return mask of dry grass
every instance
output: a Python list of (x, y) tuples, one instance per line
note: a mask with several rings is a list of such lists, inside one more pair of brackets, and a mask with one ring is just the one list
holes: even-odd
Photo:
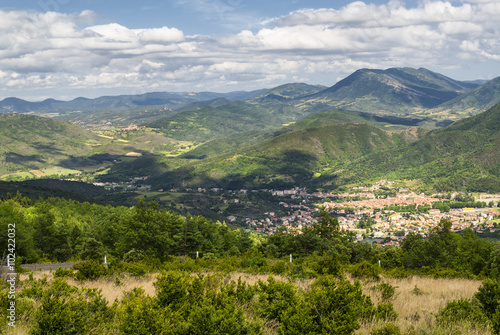
[[(450, 301), (458, 299), (469, 299), (474, 295), (481, 284), (480, 280), (456, 279), (438, 279), (415, 276), (411, 278), (405, 279), (384, 278), (383, 281), (397, 288), (393, 302), (394, 308), (398, 315), (398, 319), (393, 323), (400, 328), (403, 333), (407, 333), (412, 327), (416, 330), (431, 330), (437, 327), (435, 323), (434, 315)], [(363, 282), (363, 287), (364, 293), (370, 295), (374, 303), (380, 303), (380, 296), (377, 291), (370, 290), (370, 287), (376, 285), (376, 283)], [(357, 334), (369, 334), (375, 329), (383, 326), (383, 323), (377, 322), (364, 323)], [(490, 334), (490, 332), (474, 329), (467, 329), (467, 325), (462, 325), (460, 329), (450, 330), (449, 334), (457, 333), (466, 334)], [(415, 294), (415, 291), (420, 291), (422, 294)]]
[[(405, 279), (383, 278), (381, 282), (385, 282), (397, 288), (393, 302), (394, 308), (398, 314), (398, 319), (393, 323), (399, 327), (403, 334), (407, 334), (412, 327), (419, 334), (469, 334), (473, 335), (490, 334), (490, 332), (471, 328), (470, 325), (460, 325), (456, 328), (435, 332), (436, 327), (434, 315), (449, 301), (462, 298), (471, 298), (476, 292), (482, 281), (463, 279), (437, 279), (413, 276)], [(70, 284), (79, 287), (87, 287), (100, 289), (104, 298), (111, 304), (117, 299), (121, 300), (124, 292), (128, 292), (137, 287), (142, 287), (148, 295), (153, 296), (157, 293), (153, 285), (156, 280), (156, 274), (150, 274), (143, 277), (132, 277), (123, 275), (119, 276), (121, 284), (116, 285), (116, 277), (102, 278), (97, 280), (81, 282), (70, 279), (66, 281)], [(260, 280), (265, 282), (269, 278), (268, 274), (251, 274), (240, 272), (235, 272), (226, 277), (225, 282), (232, 281), (237, 282), (239, 278), (250, 285), (254, 285)], [(369, 289), (380, 282), (367, 282), (362, 282), (364, 293), (371, 296), (373, 303), (378, 304), (381, 300), (379, 292)], [(362, 324), (362, 328), (355, 333), (359, 334), (369, 334), (375, 329), (382, 327), (385, 323), (373, 321)], [(313, 280), (298, 280), (293, 282), (298, 288), (308, 291)], [(49, 280), (53, 279), (52, 271), (35, 271), (32, 276), (37, 279), (45, 277)], [(290, 280), (285, 277), (273, 275), (276, 280), (285, 281)], [(415, 294), (415, 287), (423, 294)], [(27, 275), (23, 274), (20, 279), (26, 279)], [(13, 334), (25, 334), (22, 331)], [(276, 329), (273, 325), (270, 329)]]
[[(78, 281), (71, 278), (66, 278), (67, 283), (73, 286), (80, 288), (84, 287), (89, 288), (95, 288), (102, 291), (102, 295), (111, 305), (116, 299), (121, 300), (124, 293), (136, 288), (142, 287), (147, 295), (153, 296), (157, 293), (153, 284), (156, 280), (157, 274), (149, 274), (142, 277), (134, 277), (126, 275), (119, 275), (120, 285), (116, 284), (116, 277), (106, 277), (91, 281)], [(237, 282), (239, 278), (246, 283), (253, 286), (259, 281), (266, 282), (270, 275), (268, 274), (250, 274), (242, 272), (233, 272), (227, 277), (227, 282), (233, 281)], [(53, 271), (33, 271), (33, 279), (41, 279), (45, 277), (50, 281), (53, 280)], [(310, 280), (301, 280), (294, 282), (300, 289), (307, 289), (310, 285)], [(285, 277), (277, 275), (272, 275), (276, 280), (283, 281), (289, 280)], [(21, 274), (21, 280), (28, 279), (28, 274)]]

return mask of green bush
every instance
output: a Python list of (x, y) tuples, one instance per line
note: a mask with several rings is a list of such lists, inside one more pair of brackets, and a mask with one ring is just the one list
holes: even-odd
[(499, 306), (497, 307), (495, 315), (492, 318), (492, 324), (495, 334), (500, 334), (500, 300), (499, 302)]
[(380, 292), (382, 300), (385, 302), (391, 300), (393, 297), (395, 293), (395, 287), (387, 283), (382, 283), (371, 287), (371, 290), (378, 291)]
[(388, 320), (392, 321), (397, 319), (398, 314), (397, 313), (394, 309), (392, 302), (382, 302), (375, 307), (377, 308), (373, 308), (371, 317), (376, 319), (378, 320), (382, 320), (386, 321)]
[(93, 280), (109, 274), (109, 270), (102, 264), (98, 261), (94, 260), (88, 260), (86, 261), (79, 262), (73, 265), (73, 269), (77, 270), (75, 277), (78, 280)]
[(271, 270), (272, 273), (274, 274), (281, 275), (285, 273), (287, 269), (286, 264), (284, 261), (280, 260), (270, 266)]
[(183, 334), (187, 333), (187, 325), (182, 315), (173, 311), (169, 308), (161, 308), (158, 303), (158, 299), (147, 296), (142, 288), (134, 288), (132, 291), (125, 293), (118, 312), (119, 316), (119, 328), (120, 334), (137, 334), (141, 335), (158, 334)]
[(72, 277), (74, 276), (74, 274), (73, 270), (61, 267), (55, 270), (54, 275), (55, 278)]
[(487, 317), (492, 318), (496, 311), (500, 306), (500, 280), (496, 280), (486, 279), (479, 288), (475, 296), (480, 303), (484, 312)]
[(259, 295), (259, 307), (261, 314), (267, 318), (281, 321), (282, 312), (291, 306), (294, 306), (297, 302), (296, 289), (292, 283), (286, 283), (276, 280), (274, 277), (270, 276), (266, 282), (258, 281)]
[(170, 307), (175, 311), (189, 308), (189, 303), (187, 299), (188, 293), (188, 288), (191, 283), (191, 278), (189, 274), (171, 271), (172, 272), (165, 273), (159, 276), (154, 284), (157, 292), (157, 296), (160, 306), (165, 307)]
[(412, 276), (413, 274), (403, 267), (399, 267), (383, 272), (388, 276), (394, 278), (407, 278)]
[(137, 277), (144, 276), (148, 271), (148, 269), (146, 265), (142, 263), (125, 263), (124, 268), (125, 266), (126, 271), (128, 271), (129, 272), (131, 276), (135, 276)]
[(343, 272), (342, 271), (342, 267), (338, 258), (332, 255), (328, 255), (324, 254), (324, 255), (320, 257), (313, 265), (313, 270), (315, 270), (318, 274), (322, 275), (326, 274), (331, 275), (338, 277), (342, 276)]
[(416, 286), (418, 285), (415, 285), (413, 291), (412, 289), (411, 293), (417, 296), (421, 296), (425, 294), (425, 292), (421, 289)]
[(123, 259), (124, 262), (138, 262), (144, 259), (145, 257), (145, 256), (144, 252), (139, 250), (139, 251), (133, 248), (128, 252), (124, 254)]
[(444, 308), (441, 308), (436, 316), (436, 319), (439, 324), (446, 325), (452, 324), (463, 321), (467, 321), (467, 323), (481, 326), (485, 326), (488, 322), (488, 319), (484, 313), (482, 307), (477, 299), (468, 300), (464, 299), (449, 301)]
[(61, 279), (55, 279), (50, 287), (44, 290), (39, 307), (36, 311), (34, 317), (34, 322), (31, 334), (35, 335), (48, 334), (80, 334), (94, 332), (105, 324), (112, 322), (114, 311), (108, 307), (105, 299), (101, 296), (100, 292), (94, 289), (79, 289), (69, 285)]
[(317, 273), (314, 271), (309, 269), (303, 264), (297, 263), (299, 262), (290, 263), (288, 275), (292, 278), (297, 279), (308, 279), (317, 277)]
[(285, 310), (283, 312), (281, 317), (282, 321), (278, 329), (278, 334), (282, 335), (295, 334), (316, 334), (320, 333), (320, 327), (318, 324), (317, 319), (313, 312), (310, 305), (305, 302), (304, 298), (300, 297), (295, 305), (290, 306)]
[(102, 242), (99, 241), (94, 238), (88, 238), (83, 245), (82, 251), (80, 256), (82, 260), (95, 260), (102, 261), (104, 258), (104, 253), (105, 255), (104, 248)]
[(360, 278), (374, 280), (380, 280), (380, 271), (379, 267), (373, 264), (372, 264), (365, 260), (366, 261), (364, 261), (353, 266), (352, 271), (352, 276), (355, 278)]
[(222, 307), (220, 306), (215, 306), (208, 301), (202, 301), (199, 305), (195, 305), (188, 318), (188, 334), (247, 334), (249, 326), (245, 319), (242, 308), (237, 307), (235, 303), (229, 303)]
[(370, 298), (363, 294), (359, 282), (352, 284), (348, 281), (343, 279), (339, 280), (332, 276), (321, 276), (312, 285), (311, 290), (305, 293), (303, 302), (300, 298), (295, 307), (291, 307), (282, 314), (283, 321), (280, 326), (279, 333), (284, 334), (319, 333), (323, 334), (351, 334), (360, 327), (358, 320), (362, 317), (365, 310), (373, 309), (373, 305)]

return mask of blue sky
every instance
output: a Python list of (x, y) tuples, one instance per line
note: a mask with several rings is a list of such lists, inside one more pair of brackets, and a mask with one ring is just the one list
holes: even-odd
[(500, 2), (496, 0), (419, 0), (329, 1), (195, 0), (143, 1), (121, 0), (3, 0), (0, 9), (0, 99), (15, 96), (34, 101), (46, 98), (71, 99), (78, 96), (93, 97), (106, 94), (131, 94), (155, 91), (215, 91), (250, 90), (293, 82), (303, 82), (330, 86), (359, 68), (424, 67), (460, 80), (491, 79), (500, 75)]

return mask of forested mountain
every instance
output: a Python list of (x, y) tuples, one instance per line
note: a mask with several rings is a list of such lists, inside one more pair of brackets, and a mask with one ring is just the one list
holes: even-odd
[(0, 139), (2, 144), (0, 148), (0, 176), (4, 177), (19, 172), (32, 172), (24, 177), (35, 177), (81, 172), (72, 169), (76, 168), (81, 169), (90, 165), (95, 170), (104, 165), (108, 165), (119, 157), (135, 151), (146, 153), (167, 149), (175, 146), (175, 141), (145, 129), (138, 129), (123, 135), (115, 134), (116, 139), (109, 136), (99, 135), (71, 123), (38, 116), (13, 113), (15, 114), (0, 114)]
[[(230, 146), (222, 140), (208, 143), (185, 154), (183, 158), (197, 158), (177, 169), (173, 169), (152, 178), (158, 187), (169, 187), (181, 185), (200, 186), (215, 185), (234, 188), (248, 187), (305, 185), (315, 188), (333, 188), (350, 183), (357, 183), (385, 177), (400, 179), (423, 179), (428, 186), (444, 190), (462, 189), (478, 191), (500, 191), (500, 133), (500, 104), (483, 113), (455, 123), (445, 128), (428, 133), (418, 128), (410, 128), (404, 131), (388, 131), (375, 126), (376, 122), (367, 115), (339, 111), (315, 114), (301, 121), (268, 134), (264, 142), (247, 146)], [(217, 156), (217, 148), (226, 153)]]
[(280, 187), (289, 187), (295, 185), (309, 184), (326, 165), (331, 169), (336, 170), (338, 165), (343, 165), (352, 160), (377, 151), (398, 147), (404, 143), (414, 140), (416, 136), (406, 136), (402, 133), (389, 132), (363, 122), (337, 123), (302, 129), (284, 129), (282, 134), (267, 140), (262, 143), (230, 152), (226, 154), (186, 165), (180, 168), (153, 178), (152, 183), (162, 188), (177, 186), (181, 184), (195, 186), (217, 186), (227, 188), (248, 188), (269, 186)]
[(151, 123), (147, 124), (148, 127), (159, 129), (165, 136), (180, 140), (186, 140), (201, 143), (209, 140), (226, 137), (230, 135), (249, 131), (262, 130), (277, 129), (288, 123), (297, 121), (313, 113), (306, 110), (304, 111), (282, 103), (273, 101), (262, 103), (258, 103), (250, 101), (237, 101), (217, 107), (210, 106), (195, 110), (183, 112), (169, 117), (163, 118)]
[(447, 115), (452, 114), (460, 116), (471, 116), (488, 109), (500, 102), (500, 76), (487, 82), (481, 86), (468, 93), (459, 96), (437, 107), (435, 112), (439, 113), (443, 113)]
[(160, 105), (172, 108), (194, 102), (206, 101), (218, 98), (224, 98), (232, 101), (244, 99), (260, 95), (264, 90), (259, 90), (250, 92), (237, 91), (226, 93), (202, 92), (157, 92), (134, 95), (104, 96), (92, 99), (80, 97), (69, 101), (62, 101), (51, 99), (47, 99), (40, 102), (30, 102), (16, 98), (6, 98), (0, 102), (0, 113), (9, 113), (13, 112), (22, 113), (32, 112), (37, 113), (58, 113), (63, 114), (76, 111), (103, 110), (122, 107), (147, 106), (156, 106)]
[(300, 98), (314, 94), (322, 91), (328, 87), (320, 85), (310, 85), (302, 83), (294, 83), (292, 84), (288, 84), (282, 85), (266, 91), (266, 92), (252, 99), (252, 100), (263, 101), (270, 101), (274, 100), (281, 101), (287, 101)]
[(0, 114), (0, 137), (2, 145), (0, 147), (0, 172), (4, 173), (17, 171), (21, 169), (38, 169), (58, 164), (73, 157), (89, 156), (92, 152), (93, 145), (99, 144), (101, 139), (96, 135), (77, 126), (68, 122), (57, 121), (47, 118), (18, 114)]
[(418, 69), (408, 68), (393, 68), (385, 70), (361, 69), (329, 88), (309, 97), (304, 98), (304, 104), (311, 105), (319, 103), (325, 103), (332, 107), (381, 114), (409, 114), (427, 108), (431, 108), (457, 97), (478, 87), (478, 84), (457, 81), (442, 75), (423, 68)]
[[(188, 119), (194, 117), (202, 117), (206, 113), (227, 118), (239, 118), (233, 113), (227, 114), (228, 109), (233, 109), (237, 114), (248, 113), (248, 109), (240, 104), (252, 104), (252, 109), (269, 111), (275, 119), (274, 126), (279, 122), (286, 123), (299, 120), (303, 117), (335, 108), (376, 114), (404, 116), (410, 114), (442, 119), (463, 117), (471, 114), (456, 113), (463, 105), (474, 113), (487, 108), (499, 100), (495, 82), (486, 83), (483, 88), (467, 94), (480, 86), (479, 82), (461, 82), (422, 68), (418, 69), (406, 68), (391, 68), (386, 70), (360, 69), (331, 87), (298, 83), (285, 84), (271, 89), (265, 89), (248, 92), (239, 91), (226, 93), (195, 92), (156, 92), (137, 95), (105, 96), (93, 99), (79, 98), (69, 101), (61, 101), (50, 99), (39, 102), (30, 102), (15, 98), (7, 98), (0, 102), (0, 113), (21, 112), (47, 116), (76, 123), (89, 128), (122, 127), (130, 125), (148, 124), (162, 118), (168, 118), (178, 113), (202, 110), (195, 115), (187, 115)], [(181, 117), (172, 121), (180, 122), (179, 126), (203, 128)], [(208, 128), (209, 132), (232, 131), (228, 126)], [(433, 108), (447, 102), (437, 113)], [(431, 119), (428, 127), (435, 127)], [(453, 98), (454, 104), (447, 103)], [(249, 119), (245, 126), (252, 123)], [(256, 130), (255, 126), (247, 130)], [(215, 110), (206, 109), (212, 106)], [(235, 110), (243, 108), (241, 112)], [(213, 138), (209, 136), (205, 140)]]
[(496, 192), (500, 191), (500, 103), (488, 110), (475, 116), (458, 121), (445, 128), (430, 132), (417, 141), (406, 147), (396, 150), (382, 152), (365, 157), (350, 166), (350, 177), (356, 180), (384, 175), (393, 178), (423, 179), (429, 184), (441, 190), (453, 190), (462, 189), (472, 191), (489, 191)]
[[(132, 133), (111, 129), (109, 134), (99, 136), (68, 123), (17, 114), (2, 114), (1, 135), (4, 140), (0, 173), (5, 174), (51, 167), (72, 168), (106, 163), (101, 169), (108, 168), (100, 178), (107, 181), (120, 180), (134, 176), (151, 176), (158, 186), (192, 185), (203, 186), (207, 182), (249, 187), (302, 184), (312, 187), (334, 187), (388, 173), (395, 177), (421, 178), (433, 176), (442, 187), (453, 174), (478, 175), (495, 180), (497, 135), (476, 128), (455, 130), (457, 125), (424, 136), (425, 131), (410, 127), (436, 128), (450, 124), (442, 112), (437, 112), (438, 122), (430, 117), (430, 113), (417, 112), (440, 105), (444, 101), (466, 101), (480, 109), (497, 99), (498, 78), (478, 88), (476, 83), (456, 81), (425, 69), (395, 68), (385, 70), (359, 70), (330, 88), (297, 83), (284, 85), (268, 90), (220, 94), (210, 93), (151, 93), (135, 96), (104, 97), (96, 99), (74, 99), (91, 108), (115, 106), (111, 109), (59, 115), (82, 125), (99, 127), (145, 123), (147, 127)], [(47, 100), (37, 106), (57, 113), (59, 101)], [(14, 99), (5, 99), (4, 105), (20, 104), (29, 110), (34, 105)], [(490, 111), (458, 125), (470, 124), (495, 113)], [(142, 158), (117, 159), (128, 152), (145, 154)], [(332, 110), (332, 105), (342, 106), (345, 110)], [(444, 169), (448, 165), (453, 164), (453, 169)]]

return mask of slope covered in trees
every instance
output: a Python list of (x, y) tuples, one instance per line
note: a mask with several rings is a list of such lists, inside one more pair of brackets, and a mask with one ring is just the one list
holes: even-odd
[(500, 103), (485, 112), (457, 122), (448, 127), (430, 132), (416, 142), (398, 150), (382, 152), (365, 157), (351, 165), (352, 177), (360, 179), (384, 175), (395, 178), (422, 179), (439, 190), (455, 190), (464, 188), (471, 191), (487, 191), (498, 192), (500, 188), (500, 162), (499, 158), (500, 138)]
[(457, 81), (442, 75), (423, 68), (418, 69), (406, 68), (393, 68), (385, 70), (360, 69), (331, 87), (314, 95), (304, 98), (304, 103), (309, 105), (321, 102), (333, 107), (379, 114), (401, 113), (406, 114), (414, 113), (418, 110), (435, 107), (460, 95), (468, 92), (478, 86), (474, 84)]
[(267, 186), (276, 187), (287, 187), (309, 183), (313, 178), (315, 173), (320, 172), (326, 167), (334, 169), (352, 160), (377, 151), (394, 148), (413, 139), (401, 133), (388, 132), (363, 122), (358, 123), (339, 123), (317, 127), (286, 131), (280, 135), (259, 144), (230, 152), (222, 155), (191, 163), (153, 178), (153, 183), (163, 188), (177, 186), (181, 181), (186, 185), (207, 187), (212, 185), (226, 188), (255, 188)]
[[(382, 277), (405, 277), (417, 273), (424, 276), (487, 278), (472, 299), (451, 301), (427, 322), (427, 326), (449, 329), (459, 323), (472, 323), (469, 327), (499, 331), (500, 295), (500, 246), (478, 238), (470, 228), (459, 234), (451, 232), (451, 223), (444, 218), (425, 240), (418, 234), (410, 234), (400, 248), (386, 248), (363, 243), (354, 243), (352, 235), (339, 229), (338, 221), (321, 210), (317, 223), (303, 228), (300, 234), (287, 233), (282, 229), (267, 239), (256, 238), (240, 230), (231, 230), (223, 224), (209, 221), (202, 217), (182, 216), (160, 209), (153, 203), (140, 202), (132, 208), (104, 206), (52, 198), (34, 201), (18, 196), (0, 200), (0, 231), (7, 231), (7, 224), (16, 225), (16, 262), (82, 260), (70, 270), (59, 269), (54, 271), (54, 281), (26, 279), (17, 293), (17, 314), (27, 325), (33, 334), (72, 332), (84, 334), (110, 331), (150, 333), (213, 333), (222, 332), (250, 334), (261, 334), (264, 328), (272, 334), (292, 334), (306, 332), (312, 334), (335, 333), (352, 334), (365, 322), (393, 323), (399, 319), (392, 302), (396, 288), (384, 282), (375, 285)], [(112, 304), (104, 299), (101, 292), (70, 286), (62, 277), (82, 282), (105, 276), (119, 287), (125, 273), (140, 277), (150, 271), (164, 271), (154, 279), (155, 295), (148, 295), (141, 289), (134, 289)], [(230, 281), (227, 276), (232, 270), (279, 275), (289, 280), (277, 280), (271, 277), (252, 284)], [(374, 302), (359, 283), (346, 280), (346, 272), (354, 279), (364, 279), (382, 295)], [(8, 302), (8, 285), (0, 290), (0, 303)], [(100, 263), (104, 254), (108, 255), (109, 268)], [(422, 288), (414, 287), (414, 295), (423, 295)], [(7, 248), (2, 237), (0, 247)], [(6, 325), (2, 322), (0, 330), (5, 330)], [(293, 253), (293, 263), (287, 261)], [(6, 316), (4, 307), (0, 315)]]

